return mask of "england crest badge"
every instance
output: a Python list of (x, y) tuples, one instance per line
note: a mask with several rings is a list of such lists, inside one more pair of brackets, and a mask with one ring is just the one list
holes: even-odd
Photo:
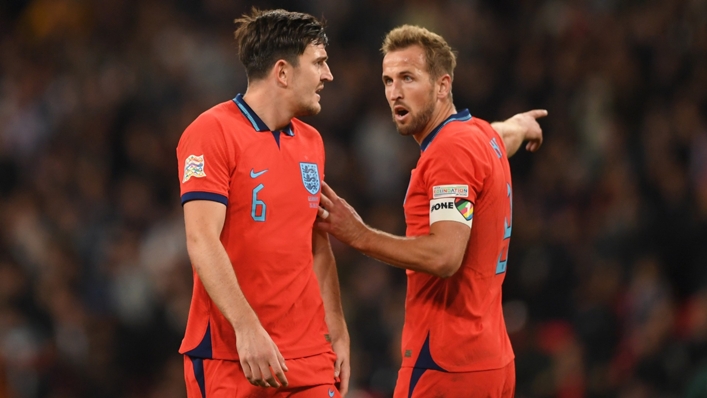
[(301, 175), (304, 186), (309, 193), (313, 195), (319, 192), (320, 188), (320, 182), (317, 164), (313, 163), (300, 163)]

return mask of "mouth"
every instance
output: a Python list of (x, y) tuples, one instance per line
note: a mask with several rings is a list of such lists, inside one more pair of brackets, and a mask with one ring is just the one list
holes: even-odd
[(393, 107), (393, 116), (395, 121), (400, 123), (404, 121), (409, 114), (409, 110), (403, 106), (401, 105), (397, 105)]
[(317, 98), (318, 101), (320, 98), (320, 94), (318, 93), (324, 89), (323, 85), (319, 87), (315, 90), (315, 94)]

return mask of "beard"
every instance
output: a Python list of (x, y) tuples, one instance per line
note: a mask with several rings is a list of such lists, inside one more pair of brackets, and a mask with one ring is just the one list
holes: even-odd
[(311, 77), (306, 74), (301, 74), (299, 68), (295, 68), (293, 82), (293, 88), (295, 97), (296, 105), (294, 113), (294, 117), (304, 117), (317, 115), (321, 110), (321, 103), (314, 98), (315, 91), (319, 88), (323, 88), (323, 82), (318, 81), (315, 86), (310, 86), (310, 82), (312, 85)]
[(321, 104), (314, 102), (308, 103), (300, 103), (296, 112), (294, 116), (296, 117), (300, 117), (313, 116), (318, 114), (321, 110)]
[(414, 135), (422, 131), (427, 126), (431, 119), (435, 109), (434, 93), (430, 91), (430, 99), (419, 113), (411, 115), (411, 121), (406, 125), (400, 125), (395, 119), (393, 114), (393, 120), (400, 135), (405, 136)]

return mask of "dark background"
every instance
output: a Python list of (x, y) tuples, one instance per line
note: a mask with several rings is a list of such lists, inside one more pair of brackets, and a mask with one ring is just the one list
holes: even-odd
[[(522, 150), (511, 160), (514, 186), (513, 236), (504, 293), (504, 312), (517, 357), (517, 397), (707, 397), (707, 3), (699, 0), (556, 0), (490, 1), (314, 0), (258, 2), (260, 8), (283, 7), (327, 18), (330, 63), (335, 79), (322, 93), (323, 112), (306, 120), (320, 130), (327, 144), (327, 182), (358, 209), (367, 223), (390, 232), (404, 234), (402, 199), (419, 151), (414, 142), (395, 133), (383, 93), (379, 47), (386, 31), (402, 23), (420, 24), (443, 35), (459, 54), (453, 93), (458, 109), (469, 108), (473, 115), (493, 122), (531, 108), (548, 108), (550, 116), (542, 121), (546, 144), (533, 156)], [(192, 284), (179, 199), (175, 146), (184, 128), (201, 112), (244, 91), (247, 84), (232, 41), (233, 19), (249, 9), (250, 3), (228, 0), (2, 0), (0, 10), (0, 397), (184, 397), (182, 357), (176, 352), (184, 330)], [(334, 241), (352, 344), (352, 398), (389, 397), (397, 375), (405, 286), (404, 272), (369, 260)]]

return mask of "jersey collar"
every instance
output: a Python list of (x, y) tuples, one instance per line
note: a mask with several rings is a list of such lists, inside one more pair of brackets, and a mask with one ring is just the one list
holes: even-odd
[[(243, 114), (251, 123), (254, 129), (259, 132), (267, 132), (271, 131), (269, 128), (262, 120), (243, 99), (243, 95), (239, 93), (233, 100), (239, 109)], [(289, 123), (281, 132), (289, 136), (294, 136), (294, 132), (292, 128), (292, 123)]]
[(463, 110), (450, 116), (444, 121), (441, 123), (434, 129), (425, 137), (420, 145), (422, 151), (424, 152), (431, 143), (434, 138), (445, 125), (453, 121), (469, 121), (472, 117), (468, 109)]

